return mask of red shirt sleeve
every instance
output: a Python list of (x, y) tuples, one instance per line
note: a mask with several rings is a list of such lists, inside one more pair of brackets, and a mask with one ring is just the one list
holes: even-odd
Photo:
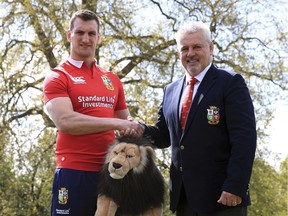
[(65, 74), (61, 73), (62, 72), (51, 71), (45, 78), (43, 85), (44, 99), (45, 104), (50, 100), (59, 97), (69, 97), (68, 92), (67, 78)]

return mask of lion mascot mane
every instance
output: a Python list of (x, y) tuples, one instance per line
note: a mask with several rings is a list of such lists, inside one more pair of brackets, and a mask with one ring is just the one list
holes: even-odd
[(124, 137), (119, 139), (109, 149), (103, 169), (100, 174), (100, 181), (98, 187), (98, 191), (97, 208), (95, 216), (112, 216), (116, 215), (143, 216), (161, 216), (163, 206), (165, 189), (165, 185), (163, 177), (154, 162), (155, 156), (155, 152), (149, 140), (145, 138), (138, 138)]

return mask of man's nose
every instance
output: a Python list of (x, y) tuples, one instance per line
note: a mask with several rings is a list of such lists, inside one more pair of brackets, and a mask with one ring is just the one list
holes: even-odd
[(86, 34), (83, 34), (82, 39), (82, 41), (87, 42), (89, 41), (89, 37), (88, 33), (84, 33)]
[(187, 54), (187, 58), (188, 57), (194, 56), (195, 53), (192, 47), (191, 46), (188, 50)]

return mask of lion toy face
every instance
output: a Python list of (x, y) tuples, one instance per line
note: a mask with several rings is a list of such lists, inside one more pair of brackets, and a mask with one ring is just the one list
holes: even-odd
[(151, 141), (143, 138), (122, 137), (110, 147), (106, 156), (106, 160), (100, 173), (99, 183), (97, 188), (98, 194), (96, 216), (115, 216), (117, 211), (117, 215), (150, 216), (162, 216), (165, 188), (165, 184), (164, 179), (155, 163), (155, 153)]
[(124, 178), (127, 173), (131, 170), (134, 172), (140, 172), (143, 170), (146, 163), (146, 159), (147, 149), (151, 154), (155, 154), (152, 148), (148, 146), (144, 147), (145, 146), (136, 146), (138, 145), (123, 142), (118, 144), (114, 145), (110, 151), (110, 153), (107, 161), (109, 174), (114, 179), (120, 179)]

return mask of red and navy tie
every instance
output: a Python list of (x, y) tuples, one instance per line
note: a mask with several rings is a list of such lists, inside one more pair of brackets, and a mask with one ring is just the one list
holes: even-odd
[(180, 122), (182, 129), (183, 131), (186, 123), (189, 110), (192, 103), (192, 98), (194, 89), (194, 85), (197, 81), (193, 76), (190, 80), (187, 88), (183, 99), (182, 102), (182, 106), (181, 113)]

